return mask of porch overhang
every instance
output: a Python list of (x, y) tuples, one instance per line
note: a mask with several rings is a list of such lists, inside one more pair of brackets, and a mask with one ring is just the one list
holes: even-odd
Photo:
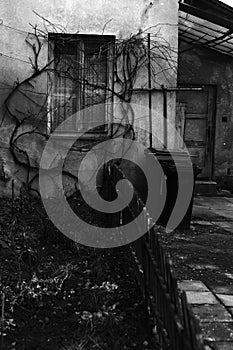
[(179, 0), (179, 40), (187, 43), (190, 49), (196, 46), (202, 46), (222, 53), (228, 55), (233, 56), (233, 8), (217, 0)]

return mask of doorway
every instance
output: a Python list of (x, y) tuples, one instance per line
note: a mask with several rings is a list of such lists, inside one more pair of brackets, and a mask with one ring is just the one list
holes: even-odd
[[(204, 85), (200, 86), (195, 85), (189, 86), (182, 84), (181, 88), (187, 88), (187, 90), (179, 90), (177, 93), (177, 102), (185, 106), (185, 112), (184, 131), (183, 136), (185, 144), (191, 155), (194, 156), (194, 163), (201, 168), (201, 172), (198, 177), (203, 180), (212, 180), (213, 172), (214, 145), (215, 133), (215, 114), (216, 92), (216, 86), (212, 85)], [(201, 89), (192, 89), (193, 88), (199, 88)]]

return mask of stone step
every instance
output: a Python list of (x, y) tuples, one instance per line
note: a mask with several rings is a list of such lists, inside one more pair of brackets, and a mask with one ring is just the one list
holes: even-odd
[(195, 194), (216, 194), (217, 192), (217, 182), (213, 181), (207, 181), (197, 180), (195, 184)]

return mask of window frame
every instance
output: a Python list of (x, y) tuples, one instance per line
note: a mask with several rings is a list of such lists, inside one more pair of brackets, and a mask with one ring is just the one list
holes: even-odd
[[(90, 138), (95, 138), (95, 135), (100, 136), (109, 132), (109, 127), (112, 123), (113, 119), (113, 102), (114, 96), (113, 92), (114, 88), (114, 66), (115, 44), (115, 35), (82, 34), (74, 34), (52, 33), (48, 33), (48, 61), (50, 64), (50, 68), (48, 73), (47, 86), (47, 92), (48, 96), (47, 103), (48, 108), (47, 111), (48, 118), (47, 119), (47, 133), (50, 134), (56, 129), (57, 125), (53, 126), (54, 122), (53, 108), (54, 98), (55, 66), (56, 56), (55, 49), (55, 45), (59, 45), (59, 41), (66, 39), (70, 39), (70, 45), (73, 41), (77, 47), (79, 41), (83, 45), (91, 44), (89, 42), (96, 42), (97, 46), (101, 47), (101, 45), (107, 45), (108, 49), (106, 61), (106, 92), (105, 101), (105, 119), (104, 123), (108, 126), (103, 130), (95, 131), (94, 130), (85, 132), (85, 134), (89, 134)], [(72, 137), (73, 133), (75, 137), (78, 134), (83, 134), (83, 131), (77, 131), (79, 130), (71, 131), (67, 131), (66, 130), (58, 132), (61, 135)], [(84, 60), (85, 53), (81, 54), (82, 60)], [(81, 93), (80, 93), (77, 99), (81, 100)], [(80, 92), (83, 92), (81, 87)], [(82, 113), (82, 109), (79, 111)]]

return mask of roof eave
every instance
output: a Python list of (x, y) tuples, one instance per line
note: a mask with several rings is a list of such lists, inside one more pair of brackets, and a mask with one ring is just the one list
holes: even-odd
[[(208, 21), (218, 25), (229, 29), (233, 31), (233, 8), (219, 1), (213, 0), (197, 0), (193, 2), (189, 0), (179, 0), (179, 10), (192, 15)], [(217, 12), (219, 14), (216, 14), (216, 10)]]

